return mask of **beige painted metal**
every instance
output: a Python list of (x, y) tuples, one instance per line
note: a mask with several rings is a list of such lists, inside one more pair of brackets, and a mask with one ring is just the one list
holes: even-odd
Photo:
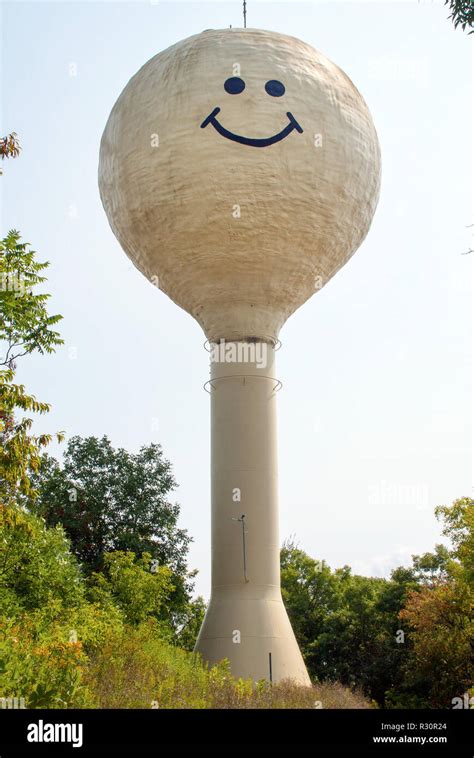
[[(346, 75), (324, 55), (294, 37), (256, 29), (209, 30), (179, 42), (148, 61), (128, 83), (112, 109), (100, 144), (99, 191), (111, 226), (119, 242), (138, 269), (199, 322), (210, 342), (226, 341), (232, 345), (268, 345), (268, 366), (262, 370), (255, 361), (211, 364), (212, 452), (212, 598), (196, 647), (209, 662), (228, 656), (234, 675), (269, 678), (269, 652), (275, 681), (287, 676), (307, 685), (309, 679), (280, 596), (274, 363), (273, 346), (286, 319), (327, 282), (352, 255), (366, 236), (377, 204), (380, 181), (380, 154), (375, 128), (363, 98)], [(283, 138), (263, 147), (225, 137), (229, 134), (260, 141), (285, 132)], [(246, 84), (241, 94), (228, 94), (223, 83), (231, 77), (240, 77)], [(283, 97), (271, 97), (264, 87), (269, 80), (278, 80), (286, 87)], [(246, 568), (244, 573), (242, 519), (245, 514)], [(238, 488), (242, 501), (233, 499)]]
[[(273, 347), (262, 342), (259, 346), (266, 361), (249, 360), (231, 363), (211, 362), (211, 428), (212, 530), (212, 592), (210, 602), (195, 648), (211, 663), (228, 657), (234, 676), (251, 677), (255, 680), (270, 678), (270, 653), (273, 682), (290, 677), (302, 684), (310, 684), (309, 678), (282, 600), (280, 586), (277, 466), (276, 401), (278, 385), (275, 376)], [(256, 358), (249, 353), (256, 346), (251, 344), (249, 352), (241, 358)], [(245, 558), (242, 528), (242, 515), (245, 529)]]
[[(99, 179), (101, 197), (113, 231), (135, 265), (199, 322), (210, 340), (276, 336), (287, 318), (338, 271), (365, 238), (378, 200), (380, 171), (379, 150), (376, 133), (365, 101), (347, 76), (321, 53), (294, 37), (256, 29), (209, 30), (177, 43), (149, 60), (128, 83), (113, 108), (101, 141)], [(201, 130), (200, 125), (217, 106), (219, 123), (235, 134), (258, 138), (274, 136), (288, 124), (287, 112), (292, 113), (304, 132), (294, 131), (284, 139), (266, 148), (249, 147), (224, 138), (210, 125)], [(245, 82), (245, 90), (237, 96), (224, 91), (225, 79), (237, 75)], [(277, 79), (287, 88), (283, 97), (270, 97), (265, 90), (266, 81)]]

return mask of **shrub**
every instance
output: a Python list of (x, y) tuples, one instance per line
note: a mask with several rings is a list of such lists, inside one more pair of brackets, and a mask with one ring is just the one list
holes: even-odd
[(91, 704), (91, 699), (87, 690), (82, 683), (82, 675), (86, 658), (80, 642), (67, 642), (51, 636), (47, 641), (35, 639), (34, 630), (31, 629), (31, 619), (26, 623), (0, 621), (0, 697), (24, 698), (26, 708), (77, 708), (86, 707)]

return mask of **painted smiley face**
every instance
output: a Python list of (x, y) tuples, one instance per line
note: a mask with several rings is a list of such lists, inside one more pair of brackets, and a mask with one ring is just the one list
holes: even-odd
[[(215, 130), (224, 137), (230, 140), (246, 145), (256, 147), (266, 147), (284, 139), (295, 130), (300, 133), (304, 131), (290, 111), (286, 113), (289, 123), (279, 132), (271, 137), (263, 138), (252, 138), (233, 133), (225, 128), (216, 118), (221, 109), (217, 106), (206, 118), (201, 124), (201, 128), (205, 128), (208, 124), (212, 124)], [(231, 95), (239, 95), (245, 88), (245, 83), (240, 77), (231, 77), (225, 81), (224, 86), (225, 91)], [(280, 81), (274, 80), (268, 80), (265, 85), (265, 90), (268, 95), (279, 98), (285, 94), (285, 87)]]

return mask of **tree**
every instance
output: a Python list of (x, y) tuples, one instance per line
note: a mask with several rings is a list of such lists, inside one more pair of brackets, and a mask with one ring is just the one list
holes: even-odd
[(472, 616), (472, 595), (467, 594), (459, 585), (452, 581), (432, 587), (424, 587), (419, 591), (410, 593), (404, 608), (400, 611), (400, 619), (408, 624), (411, 630), (412, 652), (405, 668), (405, 680), (404, 687), (419, 693), (418, 707), (441, 708), (452, 708), (452, 698), (464, 696), (473, 682), (473, 666), (471, 646), (474, 635), (474, 624)]
[(443, 534), (451, 540), (453, 547), (451, 554), (452, 558), (458, 562), (458, 568), (454, 563), (450, 564), (451, 573), (458, 573), (458, 577), (470, 587), (474, 585), (474, 500), (466, 497), (457, 500), (450, 506), (437, 506), (434, 513), (438, 519), (444, 521)]
[[(474, 23), (474, 6), (471, 0), (445, 0), (445, 5), (448, 5), (451, 12), (448, 18), (451, 18), (456, 29), (460, 24), (464, 32), (466, 26), (473, 27)], [(467, 33), (472, 34), (474, 30), (473, 28)]]
[(205, 601), (202, 596), (198, 596), (197, 598), (189, 602), (181, 619), (181, 624), (176, 637), (176, 644), (181, 648), (190, 652), (194, 650), (195, 643), (203, 621), (207, 606)]
[(22, 612), (45, 608), (53, 601), (57, 602), (59, 598), (63, 607), (74, 607), (83, 601), (84, 595), (79, 568), (75, 559), (70, 553), (69, 544), (60, 525), (52, 529), (48, 529), (40, 518), (15, 506), (0, 505), (0, 616), (15, 616)]
[[(32, 435), (30, 431), (33, 422), (31, 418), (15, 419), (16, 410), (44, 413), (50, 409), (49, 404), (39, 401), (32, 395), (27, 394), (24, 386), (15, 382), (16, 360), (35, 351), (41, 354), (54, 352), (56, 346), (63, 342), (53, 326), (63, 318), (59, 315), (49, 316), (45, 305), (51, 295), (33, 292), (36, 286), (46, 281), (41, 273), (49, 264), (35, 261), (35, 253), (27, 243), (21, 243), (19, 233), (13, 229), (0, 243), (0, 494), (0, 500), (11, 501), (18, 493), (35, 497), (30, 485), (30, 473), (38, 468), (42, 449), (51, 441), (51, 435)], [(63, 439), (60, 432), (57, 439)]]
[(29, 353), (36, 351), (42, 354), (54, 352), (56, 346), (63, 343), (59, 334), (52, 327), (62, 319), (61, 315), (49, 316), (45, 306), (51, 295), (44, 293), (35, 293), (33, 289), (47, 280), (41, 273), (49, 266), (48, 262), (38, 262), (35, 258), (36, 253), (29, 244), (20, 242), (20, 233), (12, 229), (0, 243), (1, 306), (0, 337), (2, 348), (0, 355), (0, 367), (10, 367), (19, 358)]
[(119, 607), (123, 614), (126, 622), (135, 626), (151, 618), (161, 622), (163, 629), (170, 631), (168, 624), (170, 617), (168, 600), (173, 588), (171, 570), (165, 566), (159, 566), (154, 572), (150, 571), (151, 556), (145, 552), (138, 560), (133, 552), (115, 551), (104, 556), (104, 569), (102, 573), (93, 573), (89, 580), (90, 587), (89, 598), (103, 604), (106, 597), (112, 602)]
[(81, 681), (89, 652), (101, 647), (108, 636), (120, 632), (124, 624), (124, 617), (118, 606), (112, 603), (106, 607), (87, 599), (87, 588), (75, 556), (71, 553), (69, 543), (61, 527), (48, 528), (42, 519), (14, 504), (0, 505), (0, 692), (3, 697), (24, 696), (27, 708), (44, 707), (87, 707), (90, 703)]
[(420, 556), (416, 555), (412, 555), (413, 569), (413, 573), (419, 583), (432, 586), (441, 581), (446, 581), (449, 575), (450, 553), (446, 546), (441, 544), (436, 544), (434, 553), (428, 552)]
[(296, 636), (310, 673), (319, 678), (331, 678), (334, 672), (331, 666), (333, 662), (327, 659), (320, 646), (320, 640), (326, 629), (328, 620), (340, 605), (341, 589), (339, 579), (323, 561), (316, 561), (299, 548), (295, 542), (289, 540), (284, 543), (280, 554), (282, 597)]
[(412, 630), (413, 653), (406, 672), (405, 685), (421, 692), (420, 707), (431, 708), (451, 708), (453, 697), (460, 697), (472, 686), (473, 674), (471, 643), (474, 633), (471, 598), (467, 595), (453, 581), (433, 587), (424, 587), (418, 592), (411, 593), (404, 608), (400, 611), (400, 618), (408, 623)]
[(166, 565), (171, 571), (172, 590), (169, 600), (169, 626), (177, 633), (189, 623), (191, 610), (190, 606), (195, 572), (187, 570), (187, 555), (191, 539), (186, 530), (178, 528), (179, 505), (170, 503), (168, 496), (176, 486), (169, 461), (165, 459), (160, 444), (145, 445), (134, 455), (121, 448), (115, 449), (105, 435), (100, 439), (93, 437), (83, 438), (76, 436), (69, 440), (64, 456), (63, 467), (51, 456), (43, 455), (41, 466), (33, 481), (38, 493), (36, 501), (26, 500), (26, 505), (45, 518), (47, 525), (61, 524), (69, 537), (72, 549), (86, 574), (106, 571), (106, 554), (116, 551), (133, 552), (139, 560), (144, 553), (149, 554), (149, 570), (153, 572)]
[(282, 596), (310, 675), (319, 680), (339, 681), (351, 687), (360, 687), (373, 699), (383, 705), (386, 691), (394, 685), (402, 657), (406, 654), (406, 649), (396, 641), (400, 624), (398, 615), (409, 587), (416, 584), (412, 570), (397, 569), (391, 580), (354, 576), (348, 566), (332, 571), (324, 561), (315, 561), (292, 542), (285, 542), (281, 552)]
[(326, 670), (330, 672), (330, 678), (353, 687), (360, 687), (372, 699), (384, 707), (386, 693), (397, 680), (400, 663), (406, 653), (406, 647), (400, 643), (398, 613), (405, 594), (405, 582), (412, 580), (406, 576), (388, 579), (352, 575), (347, 568), (344, 573), (336, 570), (335, 575), (339, 578), (340, 588), (339, 603), (337, 609), (327, 620), (325, 627), (318, 641), (316, 651), (326, 662)]
[[(18, 157), (21, 149), (18, 139), (17, 134), (13, 132), (0, 139), (0, 156), (2, 160), (6, 158), (12, 157), (13, 158)], [(2, 174), (2, 170), (0, 168), (0, 175)]]
[(410, 591), (399, 614), (400, 621), (407, 630), (409, 646), (409, 654), (403, 664), (403, 680), (398, 690), (390, 693), (390, 701), (397, 707), (418, 707), (441, 708), (452, 707), (453, 698), (462, 697), (472, 684), (474, 677), (472, 642), (474, 638), (473, 602), (474, 556), (474, 501), (468, 497), (456, 500), (451, 506), (438, 506), (435, 510), (436, 517), (444, 522), (443, 534), (451, 539), (452, 549), (437, 544), (434, 553), (427, 553), (422, 556), (413, 556), (414, 570), (420, 581), (417, 591)]
[(401, 708), (451, 708), (453, 697), (462, 698), (472, 685), (473, 675), (472, 642), (474, 638), (473, 602), (474, 556), (474, 500), (462, 497), (450, 506), (438, 506), (434, 513), (444, 522), (443, 534), (451, 539), (452, 549), (439, 543), (433, 552), (412, 556), (412, 567), (397, 567), (388, 579), (352, 575), (348, 566), (333, 571), (322, 561), (315, 561), (292, 542), (284, 543), (281, 553), (282, 595), (310, 675), (320, 680), (336, 680), (351, 687), (358, 686), (382, 707)]
[(102, 438), (74, 436), (68, 441), (62, 468), (53, 457), (44, 454), (41, 467), (34, 481), (40, 491), (34, 509), (46, 519), (48, 525), (62, 524), (71, 541), (72, 548), (86, 570), (101, 570), (106, 553), (114, 551), (132, 551), (138, 556), (147, 551), (156, 565), (167, 565), (178, 575), (186, 574), (186, 559), (190, 538), (186, 530), (178, 529), (179, 505), (169, 502), (168, 495), (176, 486), (170, 462), (164, 458), (161, 446), (156, 444), (145, 445), (134, 455), (121, 448), (115, 449), (106, 435)]

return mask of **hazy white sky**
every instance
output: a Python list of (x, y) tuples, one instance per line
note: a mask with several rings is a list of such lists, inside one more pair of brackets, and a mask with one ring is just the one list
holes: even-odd
[[(294, 535), (306, 551), (334, 567), (349, 564), (358, 572), (382, 576), (414, 554), (431, 550), (441, 534), (432, 509), (471, 492), (471, 314), (472, 256), (461, 254), (472, 245), (472, 130), (471, 36), (453, 29), (443, 2), (273, 3), (248, 1), (248, 26), (288, 33), (312, 44), (344, 69), (362, 93), (372, 113), (381, 144), (383, 170), (381, 199), (371, 231), (359, 251), (328, 285), (290, 319), (282, 331), (277, 373), (284, 386), (279, 395), (280, 538)], [(39, 260), (50, 260), (48, 290), (53, 294), (50, 309), (65, 316), (60, 329), (67, 344), (52, 357), (23, 359), (18, 375), (30, 390), (54, 408), (36, 427), (44, 431), (65, 430), (67, 435), (109, 435), (114, 445), (133, 451), (154, 440), (162, 444), (180, 485), (174, 496), (181, 505), (181, 524), (194, 537), (189, 566), (199, 568), (197, 590), (208, 597), (210, 580), (209, 396), (201, 388), (209, 373), (201, 327), (140, 275), (122, 252), (109, 227), (97, 190), (98, 144), (110, 110), (129, 78), (152, 56), (177, 41), (206, 29), (242, 26), (241, 2), (46, 3), (9, 2), (2, 3), (2, 135), (15, 129), (24, 148), (20, 159), (3, 164), (0, 234), (16, 227), (37, 251)]]

